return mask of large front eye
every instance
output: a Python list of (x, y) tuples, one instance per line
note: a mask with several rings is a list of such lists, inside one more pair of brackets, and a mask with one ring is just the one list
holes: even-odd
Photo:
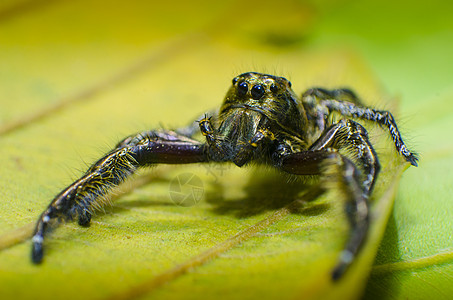
[(258, 100), (264, 95), (265, 91), (263, 86), (259, 84), (255, 85), (254, 85), (251, 90), (251, 94), (253, 99)]
[(241, 82), (240, 84), (239, 82), (237, 89), (239, 97), (240, 96), (244, 96), (246, 95), (248, 90), (248, 86), (246, 82)]

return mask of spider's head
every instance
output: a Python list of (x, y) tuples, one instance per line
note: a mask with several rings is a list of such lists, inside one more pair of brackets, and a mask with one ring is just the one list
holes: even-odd
[(307, 121), (306, 116), (301, 103), (291, 88), (291, 83), (285, 78), (261, 73), (249, 72), (236, 76), (233, 80), (230, 88), (220, 109), (219, 115), (216, 121), (220, 135), (223, 141), (223, 147), (231, 150), (227, 151), (234, 162), (240, 157), (241, 149), (255, 137), (260, 132), (265, 129), (277, 137), (281, 134), (302, 135)]
[(224, 119), (233, 114), (241, 114), (245, 113), (253, 116), (254, 121), (256, 122), (263, 118), (267, 119), (271, 123), (278, 124), (282, 129), (287, 128), (297, 132), (301, 132), (306, 124), (306, 116), (302, 105), (293, 91), (291, 87), (291, 82), (285, 78), (262, 73), (248, 72), (236, 76), (232, 81), (232, 85), (228, 91), (219, 113), (220, 119)]
[(232, 85), (227, 94), (222, 108), (226, 109), (231, 106), (235, 107), (243, 105), (242, 106), (267, 109), (265, 108), (270, 108), (274, 105), (285, 106), (283, 102), (296, 99), (294, 93), (291, 88), (291, 82), (285, 78), (271, 75), (253, 72), (248, 72), (237, 76), (232, 80)]

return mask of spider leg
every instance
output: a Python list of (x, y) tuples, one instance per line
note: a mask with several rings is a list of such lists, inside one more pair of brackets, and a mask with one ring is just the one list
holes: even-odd
[(378, 174), (380, 170), (380, 164), (376, 153), (368, 138), (368, 134), (365, 128), (357, 122), (350, 120), (343, 120), (338, 123), (333, 125), (325, 131), (325, 133), (316, 141), (310, 146), (309, 150), (317, 150), (329, 148), (341, 149), (345, 149), (350, 158), (361, 168), (361, 172), (365, 178), (363, 178), (363, 186), (365, 194), (370, 194), (374, 186)]
[(90, 222), (92, 212), (103, 205), (104, 196), (114, 187), (123, 181), (140, 167), (159, 163), (170, 164), (178, 164), (195, 163), (207, 161), (204, 144), (172, 131), (148, 131), (125, 138), (111, 151), (92, 165), (84, 175), (57, 195), (42, 214), (37, 223), (32, 240), (32, 261), (39, 264), (43, 258), (43, 243), (46, 230), (52, 220), (57, 219), (71, 220), (78, 216), (78, 223), (83, 226), (87, 226)]
[[(200, 132), (200, 128), (199, 123), (201, 121), (193, 121), (188, 125), (184, 127), (180, 128), (177, 129), (176, 132), (183, 135), (191, 138), (192, 137), (196, 134)], [(218, 113), (218, 109), (216, 108), (217, 109), (212, 109), (205, 113), (197, 117), (195, 120), (200, 120), (205, 119), (207, 115), (215, 117), (217, 117)]]
[(335, 99), (339, 101), (351, 102), (352, 103), (363, 106), (363, 103), (353, 91), (347, 88), (342, 88), (331, 90), (327, 90), (323, 88), (319, 88), (315, 87), (317, 88), (312, 88), (306, 91), (301, 97), (307, 98), (305, 97), (313, 96), (319, 99)]
[[(325, 182), (330, 183), (332, 175), (340, 174), (339, 178), (333, 180), (339, 183), (340, 190), (346, 198), (346, 212), (351, 226), (349, 238), (337, 264), (332, 273), (332, 278), (337, 281), (351, 264), (360, 249), (367, 235), (370, 220), (368, 199), (373, 187), (380, 169), (378, 159), (374, 150), (368, 139), (366, 131), (360, 124), (350, 120), (343, 120), (329, 128), (307, 151), (288, 154), (281, 157), (278, 163), (280, 169), (292, 174), (303, 175), (325, 175), (330, 179)], [(347, 150), (347, 154), (341, 154), (340, 150)]]
[(312, 110), (323, 111), (320, 118), (327, 118), (326, 113), (330, 113), (334, 111), (340, 113), (342, 116), (362, 119), (374, 122), (378, 124), (383, 128), (387, 128), (398, 152), (410, 163), (414, 166), (418, 166), (418, 158), (416, 153), (410, 151), (403, 141), (395, 120), (393, 116), (389, 111), (377, 110), (363, 106), (360, 101), (354, 93), (347, 89), (342, 89), (329, 91), (317, 88), (311, 89), (304, 93), (303, 98), (304, 107), (312, 107)]
[(236, 155), (233, 160), (236, 165), (240, 167), (242, 166), (251, 160), (255, 149), (261, 146), (265, 143), (269, 141), (274, 141), (275, 137), (272, 132), (266, 128), (262, 128), (257, 130), (256, 134), (246, 143)]

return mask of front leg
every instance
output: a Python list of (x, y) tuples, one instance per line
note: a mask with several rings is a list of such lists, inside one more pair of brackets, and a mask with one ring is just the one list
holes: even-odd
[(360, 171), (356, 165), (350, 160), (340, 154), (334, 149), (326, 149), (324, 150), (318, 150), (302, 152), (291, 154), (283, 158), (281, 162), (281, 169), (291, 174), (302, 175), (324, 175), (327, 179), (325, 184), (321, 185), (322, 189), (326, 190), (326, 186), (332, 185), (331, 178), (332, 173), (338, 176), (336, 180), (342, 193), (346, 200), (346, 212), (348, 216), (351, 227), (349, 240), (341, 253), (339, 260), (332, 272), (332, 280), (338, 280), (342, 276), (353, 261), (365, 239), (369, 226), (369, 206), (367, 197), (364, 192), (360, 179)]
[[(368, 199), (380, 170), (380, 166), (375, 152), (368, 139), (365, 129), (359, 124), (350, 120), (345, 120), (331, 127), (312, 145), (308, 151), (293, 153), (281, 156), (276, 162), (279, 168), (291, 174), (304, 175), (325, 175), (327, 186), (331, 185), (332, 181), (339, 183), (337, 187), (346, 199), (346, 212), (351, 226), (349, 239), (332, 274), (332, 278), (337, 281), (351, 264), (353, 260), (358, 253), (367, 235), (370, 221)], [(347, 149), (351, 158), (339, 153), (342, 149)]]
[(91, 166), (86, 173), (56, 196), (39, 218), (34, 233), (32, 241), (32, 261), (39, 264), (43, 258), (43, 242), (46, 229), (51, 221), (57, 218), (68, 220), (78, 217), (79, 224), (85, 226), (89, 224), (93, 211), (104, 204), (104, 196), (114, 187), (122, 182), (140, 167), (158, 163), (173, 164), (181, 164), (203, 162), (208, 160), (205, 154), (205, 145), (199, 142), (178, 134), (172, 131), (151, 131), (138, 134), (125, 139), (114, 149)]

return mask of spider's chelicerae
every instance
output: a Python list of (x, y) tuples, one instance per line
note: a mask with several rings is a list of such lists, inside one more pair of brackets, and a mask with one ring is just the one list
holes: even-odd
[[(46, 229), (53, 219), (71, 220), (77, 216), (79, 225), (89, 225), (94, 208), (102, 204), (102, 197), (113, 187), (119, 184), (140, 167), (156, 164), (182, 164), (208, 162), (232, 162), (239, 167), (254, 162), (269, 165), (289, 174), (300, 175), (325, 175), (335, 169), (346, 198), (346, 210), (350, 223), (350, 237), (332, 273), (332, 279), (338, 279), (350, 265), (366, 238), (370, 220), (368, 199), (375, 183), (380, 169), (378, 158), (364, 127), (352, 119), (357, 119), (375, 122), (388, 131), (398, 152), (412, 165), (417, 166), (417, 155), (408, 150), (401, 137), (391, 112), (377, 110), (364, 106), (352, 91), (345, 89), (329, 90), (314, 88), (305, 92), (300, 99), (295, 95), (288, 80), (282, 77), (250, 72), (235, 77), (219, 111), (203, 118), (192, 125), (175, 131), (161, 130), (146, 131), (125, 138), (111, 151), (91, 166), (85, 174), (57, 195), (40, 217), (37, 223), (32, 242), (32, 261), (39, 264), (43, 258), (43, 242)], [(345, 118), (331, 125), (331, 113), (339, 114)], [(205, 141), (194, 140), (192, 136), (201, 131)]]

